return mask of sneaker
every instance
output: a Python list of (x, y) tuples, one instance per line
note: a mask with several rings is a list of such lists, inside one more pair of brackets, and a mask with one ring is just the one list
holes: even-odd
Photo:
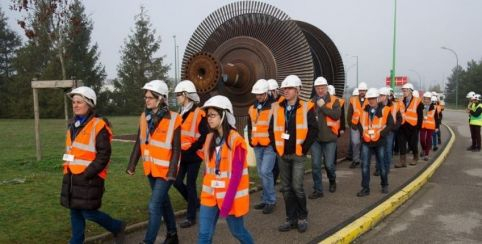
[(265, 208), (266, 204), (262, 202), (260, 203), (259, 203), (255, 205), (254, 204), (254, 209), (259, 210), (261, 210)]
[(357, 193), (357, 197), (362, 197), (366, 196), (370, 194), (370, 190), (368, 188), (364, 188), (359, 192)]
[(275, 204), (266, 204), (262, 211), (263, 214), (269, 214), (273, 213), (275, 206)]
[(307, 197), (310, 199), (316, 199), (320, 198), (324, 196), (323, 192), (318, 191), (314, 191)]
[(308, 224), (307, 219), (300, 219), (297, 224), (298, 232), (302, 233), (306, 231), (308, 227)]
[(169, 233), (166, 235), (166, 239), (164, 240), (163, 244), (178, 244), (179, 242), (177, 232), (173, 233)]
[(350, 166), (348, 167), (352, 168), (356, 168), (360, 163), (361, 162), (354, 162), (356, 161), (352, 162)]
[(298, 228), (297, 227), (297, 222), (288, 220), (289, 221), (287, 221), (278, 227), (278, 230), (281, 232), (286, 232), (291, 230), (292, 229)]
[(196, 221), (195, 220), (191, 220), (187, 219), (183, 221), (180, 225), (181, 228), (188, 228), (194, 225), (195, 225)]
[(388, 186), (382, 186), (381, 192), (384, 194), (388, 194), (389, 190), (388, 192)]
[(117, 244), (124, 244), (125, 242), (125, 235), (126, 223), (124, 222), (121, 223), (121, 228), (119, 232), (115, 234), (114, 235), (114, 243)]
[(334, 183), (330, 183), (329, 190), (329, 192), (334, 193), (336, 190), (336, 182), (332, 182)]

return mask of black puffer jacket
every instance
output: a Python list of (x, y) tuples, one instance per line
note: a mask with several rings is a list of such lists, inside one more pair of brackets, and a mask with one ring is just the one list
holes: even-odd
[[(104, 194), (104, 180), (97, 175), (108, 165), (111, 154), (111, 144), (109, 138), (109, 133), (106, 128), (103, 128), (96, 137), (96, 151), (97, 151), (95, 160), (91, 163), (89, 165), (83, 173), (75, 175), (70, 172), (64, 175), (62, 183), (61, 196), (61, 205), (67, 208), (91, 210), (99, 209), (101, 207), (103, 192)], [(77, 129), (77, 134), (81, 132), (86, 124), (94, 117), (98, 115), (92, 115)], [(73, 134), (73, 127), (71, 123), (69, 127)]]

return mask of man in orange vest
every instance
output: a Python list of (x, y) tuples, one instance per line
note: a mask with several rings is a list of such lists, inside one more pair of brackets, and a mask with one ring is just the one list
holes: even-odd
[(285, 99), (281, 102), (272, 104), (273, 117), (270, 123), (269, 132), (271, 142), (278, 155), (281, 180), (281, 188), (285, 203), (287, 217), (287, 221), (278, 228), (279, 231), (284, 232), (296, 228), (301, 233), (306, 231), (308, 226), (307, 217), (308, 213), (307, 209), (306, 198), (303, 186), (305, 166), (304, 162), (306, 154), (315, 140), (318, 132), (313, 104), (300, 99), (299, 97), (301, 85), (301, 81), (299, 77), (295, 75), (289, 75), (283, 81), (281, 87), (284, 91)]
[(388, 169), (389, 165), (386, 165), (384, 158), (385, 157), (386, 135), (391, 131), (393, 124), (393, 119), (390, 113), (390, 107), (379, 104), (377, 100), (379, 95), (378, 91), (374, 88), (370, 88), (366, 94), (368, 101), (368, 105), (363, 110), (360, 116), (360, 122), (358, 126), (362, 139), (362, 185), (362, 190), (356, 194), (359, 197), (363, 197), (370, 194), (370, 162), (372, 153), (374, 153), (376, 157), (376, 164), (379, 165), (379, 172), (381, 180), (382, 193), (387, 194), (388, 192)]
[(418, 149), (418, 137), (420, 129), (422, 125), (423, 119), (423, 105), (420, 98), (413, 96), (414, 88), (411, 83), (407, 83), (402, 86), (403, 99), (400, 104), (401, 107), (402, 121), (399, 132), (400, 160), (395, 164), (395, 168), (406, 167), (407, 142), (409, 147), (413, 153), (413, 159), (410, 163), (410, 165), (416, 165), (419, 158)]
[(361, 82), (358, 86), (358, 90), (359, 96), (352, 96), (350, 99), (350, 103), (348, 108), (347, 117), (348, 124), (351, 128), (350, 134), (350, 138), (352, 147), (352, 157), (353, 161), (349, 168), (356, 168), (360, 163), (360, 155), (361, 139), (360, 134), (357, 128), (358, 128), (359, 119), (363, 109), (366, 106), (367, 102), (365, 98), (365, 95), (368, 88), (366, 82)]
[(322, 176), (321, 170), (322, 160), (325, 164), (325, 168), (329, 182), (329, 191), (333, 193), (336, 189), (335, 155), (336, 153), (337, 141), (340, 128), (340, 117), (341, 113), (339, 100), (328, 93), (328, 83), (325, 78), (320, 76), (314, 82), (314, 87), (316, 94), (311, 101), (314, 105), (317, 122), (318, 130), (317, 140), (311, 145), (312, 162), (313, 192), (309, 195), (309, 199), (315, 199), (323, 197)]
[(273, 170), (276, 158), (276, 154), (270, 142), (268, 130), (270, 121), (272, 117), (271, 103), (273, 102), (268, 95), (269, 82), (264, 79), (261, 79), (256, 82), (252, 88), (252, 94), (255, 94), (256, 100), (252, 106), (248, 110), (248, 137), (251, 148), (253, 147), (256, 158), (256, 162), (257, 170), (263, 186), (262, 201), (254, 206), (254, 209), (260, 210), (262, 209), (263, 214), (269, 214), (273, 212), (276, 202), (276, 194), (274, 186), (273, 174)]

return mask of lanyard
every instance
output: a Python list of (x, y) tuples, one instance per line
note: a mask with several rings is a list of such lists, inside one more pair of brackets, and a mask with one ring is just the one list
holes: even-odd
[(256, 106), (257, 112), (255, 120), (255, 124), (257, 124), (260, 114), (261, 109), (264, 107), (267, 101), (265, 101), (261, 104), (258, 102), (256, 102), (257, 105)]
[(289, 105), (288, 105), (286, 106), (285, 107), (285, 130), (288, 131), (289, 123), (289, 122), (292, 118), (295, 110), (294, 105), (293, 106)]
[(216, 155), (215, 162), (215, 174), (218, 175), (219, 175), (220, 169), (219, 171), (221, 161), (221, 157), (222, 145), (224, 142), (224, 138), (222, 138), (221, 142), (219, 144), (217, 143), (214, 144), (216, 145), (215, 150)]

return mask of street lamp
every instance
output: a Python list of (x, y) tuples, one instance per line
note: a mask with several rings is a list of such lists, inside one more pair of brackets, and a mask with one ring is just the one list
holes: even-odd
[(177, 63), (178, 65), (177, 58), (177, 50), (176, 35), (173, 35), (174, 45), (174, 84), (176, 84), (178, 80), (177, 73)]
[(396, 30), (397, 10), (397, 0), (394, 0), (394, 10), (393, 35), (393, 39), (392, 58), (392, 68), (390, 74), (390, 86), (393, 90), (395, 86), (396, 64)]
[(454, 76), (456, 84), (456, 93), (455, 97), (456, 108), (458, 108), (458, 82), (459, 84), (458, 78), (458, 74), (455, 74), (459, 65), (458, 64), (458, 56), (456, 52), (452, 49), (448, 48), (444, 46), (443, 46), (440, 48), (451, 52), (455, 55), (456, 59), (456, 69), (454, 71)]
[(419, 89), (422, 89), (422, 80), (420, 75), (416, 70), (410, 69), (408, 70), (415, 73), (416, 73), (419, 79)]

